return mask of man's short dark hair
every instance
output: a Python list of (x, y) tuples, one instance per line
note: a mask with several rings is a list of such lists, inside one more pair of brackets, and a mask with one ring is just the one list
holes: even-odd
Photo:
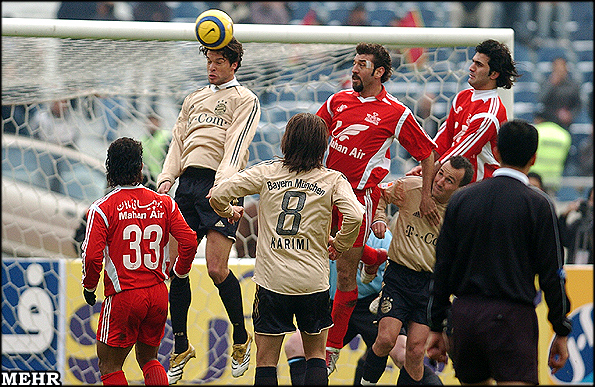
[(385, 71), (381, 78), (381, 83), (385, 82), (389, 79), (392, 74), (392, 60), (390, 55), (387, 50), (383, 46), (379, 44), (369, 43), (365, 43), (361, 42), (356, 47), (356, 53), (360, 55), (373, 55), (374, 57), (373, 61), (374, 69), (381, 67), (384, 67)]
[(533, 125), (523, 120), (512, 120), (504, 123), (498, 132), (498, 148), (501, 158), (501, 163), (511, 166), (521, 168), (525, 167), (536, 152), (538, 145), (538, 131)]
[(243, 46), (234, 36), (231, 40), (227, 45), (222, 48), (217, 50), (213, 50), (204, 46), (200, 46), (200, 51), (206, 56), (208, 51), (219, 52), (221, 53), (223, 57), (227, 59), (231, 63), (229, 64), (237, 63), (237, 66), (234, 72), (236, 72), (241, 66), (242, 59), (244, 51)]
[(473, 166), (469, 160), (465, 157), (460, 155), (456, 155), (448, 159), (447, 161), (450, 161), (452, 167), (458, 170), (463, 169), (465, 170), (464, 175), (459, 184), (459, 187), (462, 187), (470, 183), (473, 177), (475, 172)]
[(142, 168), (142, 156), (143, 150), (141, 142), (127, 137), (121, 137), (111, 143), (107, 151), (107, 158), (105, 163), (107, 174), (107, 182), (110, 187), (141, 184), (143, 179)]
[(481, 43), (476, 46), (476, 52), (485, 55), (489, 58), (490, 75), (494, 71), (498, 72), (499, 76), (496, 80), (497, 87), (502, 87), (505, 89), (510, 89), (515, 81), (520, 76), (516, 69), (516, 64), (512, 58), (509, 48), (504, 44), (492, 39), (490, 39)]

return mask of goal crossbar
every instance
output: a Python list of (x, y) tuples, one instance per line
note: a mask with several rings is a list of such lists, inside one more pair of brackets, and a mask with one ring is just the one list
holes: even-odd
[[(339, 26), (250, 24), (234, 24), (234, 35), (242, 42), (269, 43), (304, 43), (355, 44), (364, 41), (399, 47), (438, 47), (474, 46), (487, 39), (494, 39), (506, 44), (514, 56), (514, 30), (509, 28), (444, 28), (408, 27)], [(2, 35), (6, 36), (87, 39), (153, 40), (162, 41), (195, 41), (194, 23), (121, 21), (68, 20), (58, 19), (8, 18), (2, 18)], [(512, 90), (499, 90), (503, 102), (506, 107), (510, 117), (514, 117), (513, 105), (514, 101)]]
[[(380, 44), (399, 45), (411, 45), (414, 41), (415, 47), (456, 46), (473, 46), (486, 39), (494, 39), (504, 42), (512, 49), (514, 30), (505, 28), (447, 28), (401, 27), (344, 26), (252, 24), (234, 24), (234, 34), (241, 42), (280, 43), (323, 43), (354, 44), (364, 41), (373, 41)], [(75, 39), (109, 39), (183, 41), (195, 41), (195, 23), (75, 20), (15, 18), (2, 18), (2, 36), (70, 38)]]

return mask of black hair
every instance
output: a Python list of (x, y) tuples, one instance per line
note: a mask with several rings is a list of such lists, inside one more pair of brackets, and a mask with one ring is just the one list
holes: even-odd
[(385, 68), (385, 71), (381, 78), (381, 83), (385, 82), (389, 79), (392, 74), (392, 60), (390, 55), (386, 49), (382, 45), (373, 43), (365, 43), (361, 42), (356, 47), (356, 53), (360, 55), (364, 55), (366, 54), (374, 56), (373, 62), (374, 66), (374, 69), (381, 67)]
[(485, 54), (489, 59), (490, 74), (495, 71), (500, 74), (496, 80), (497, 87), (502, 87), (505, 89), (510, 89), (516, 80), (520, 76), (516, 68), (516, 64), (512, 57), (509, 48), (504, 44), (492, 39), (489, 39), (477, 45), (476, 50), (477, 53)]
[(111, 143), (107, 151), (107, 158), (105, 163), (108, 186), (110, 187), (141, 184), (143, 180), (142, 167), (142, 156), (143, 150), (141, 142), (127, 137), (123, 137), (117, 139)]
[(508, 121), (504, 123), (498, 132), (498, 142), (497, 144), (501, 159), (502, 164), (520, 168), (524, 168), (536, 152), (538, 145), (538, 131), (533, 125), (526, 121), (517, 119), (517, 120)]

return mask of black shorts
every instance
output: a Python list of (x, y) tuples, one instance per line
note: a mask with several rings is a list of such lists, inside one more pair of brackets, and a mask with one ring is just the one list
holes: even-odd
[(492, 378), (498, 382), (507, 382), (514, 381), (538, 384), (538, 322), (534, 306), (505, 301), (473, 296), (457, 297), (453, 302), (451, 314), (452, 322), (452, 359), (456, 377), (463, 383), (478, 383)]
[[(197, 234), (197, 238), (199, 241), (207, 234), (208, 230), (215, 230), (235, 241), (238, 222), (230, 224), (227, 218), (220, 217), (211, 207), (209, 201), (206, 197), (212, 187), (213, 188), (216, 171), (207, 169), (188, 167), (179, 178), (179, 184), (176, 190), (175, 199), (184, 218), (188, 224)], [(237, 205), (243, 206), (244, 198), (239, 198)]]
[(328, 290), (317, 293), (305, 295), (284, 295), (266, 289), (260, 286), (256, 285), (256, 289), (252, 316), (253, 320), (254, 332), (259, 334), (278, 335), (286, 334), (297, 331), (293, 323), (294, 316), (300, 331), (309, 334), (319, 334), (323, 329), (330, 328), (333, 324), (330, 309), (330, 299)]
[(392, 317), (401, 321), (404, 327), (411, 321), (428, 326), (427, 309), (429, 299), (429, 288), (431, 272), (419, 272), (408, 268), (389, 260), (383, 278), (382, 296), (379, 304), (378, 315), (378, 321), (384, 317)]
[(369, 304), (378, 296), (375, 294), (362, 298), (358, 298), (357, 302), (349, 321), (348, 328), (343, 340), (344, 346), (351, 342), (359, 333), (368, 348), (372, 346), (376, 338), (378, 330), (378, 326), (374, 323), (376, 319), (376, 315), (372, 314), (369, 309)]

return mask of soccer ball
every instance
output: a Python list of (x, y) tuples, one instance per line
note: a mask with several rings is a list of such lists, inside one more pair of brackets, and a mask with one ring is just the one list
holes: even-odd
[(233, 36), (233, 21), (229, 15), (220, 10), (214, 9), (210, 9), (200, 14), (197, 19), (195, 25), (195, 31), (197, 39), (203, 46), (209, 49), (216, 50), (220, 49), (227, 45), (231, 40)]

